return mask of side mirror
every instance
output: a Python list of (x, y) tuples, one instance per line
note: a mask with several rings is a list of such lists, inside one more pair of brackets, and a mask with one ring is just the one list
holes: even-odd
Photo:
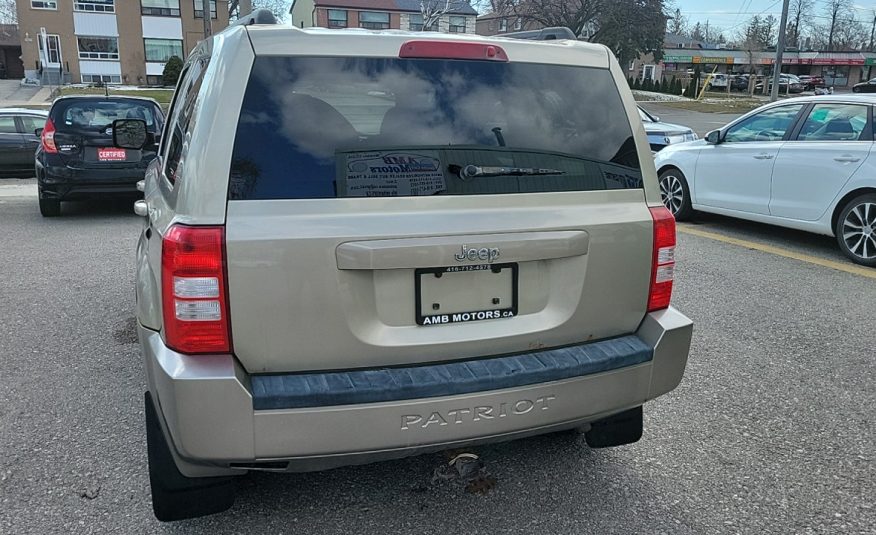
[(34, 131), (34, 135), (37, 137), (41, 137), (42, 131), (43, 133), (44, 128), (36, 128)]
[(145, 120), (135, 119), (119, 119), (112, 122), (113, 136), (113, 143), (115, 147), (127, 149), (142, 149), (146, 144), (148, 140), (147, 126)]
[(706, 143), (716, 145), (721, 143), (721, 138), (722, 138), (720, 130), (714, 130), (707, 133), (705, 137)]

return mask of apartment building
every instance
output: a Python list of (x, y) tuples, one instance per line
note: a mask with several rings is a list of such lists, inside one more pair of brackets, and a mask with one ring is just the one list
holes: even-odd
[(397, 29), (413, 31), (437, 31), (455, 33), (475, 33), (475, 25), (477, 13), (466, 0), (451, 0), (448, 12), (442, 15), (437, 23), (425, 29), (421, 8), (421, 0), (294, 0), (290, 12), (293, 24), (299, 27), (351, 28), (380, 29)]
[[(184, 58), (204, 36), (203, 0), (17, 0), (17, 10), (25, 76), (45, 84), (102, 82), (111, 84), (160, 85), (165, 62), (174, 55)], [(228, 0), (208, 0), (213, 33), (228, 26)]]

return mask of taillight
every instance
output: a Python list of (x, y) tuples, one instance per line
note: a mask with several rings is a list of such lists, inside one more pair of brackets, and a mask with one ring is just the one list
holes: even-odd
[(190, 354), (217, 353), (231, 352), (230, 322), (228, 314), (225, 262), (225, 245), (224, 226), (192, 226), (174, 225), (169, 228), (162, 242), (162, 298), (165, 344), (178, 352)]
[(57, 153), (58, 151), (54, 139), (56, 130), (52, 120), (48, 118), (41, 135), (41, 144), (44, 151), (48, 153)]
[(502, 47), (495, 45), (473, 42), (468, 42), (415, 40), (405, 42), (399, 52), (399, 58), (425, 58), (448, 59), (477, 60), (508, 62), (509, 58)]
[(663, 206), (655, 208), (650, 208), (654, 227), (652, 271), (648, 305), (648, 312), (665, 309), (669, 307), (671, 299), (674, 275), (676, 235), (675, 220), (671, 212)]

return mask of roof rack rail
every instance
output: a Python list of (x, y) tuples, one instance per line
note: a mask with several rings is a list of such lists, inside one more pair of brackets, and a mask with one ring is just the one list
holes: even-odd
[(233, 23), (229, 26), (238, 26), (261, 25), (277, 24), (278, 22), (273, 13), (268, 9), (257, 9), (247, 15), (241, 16)]
[(567, 27), (550, 27), (537, 30), (532, 30), (500, 34), (496, 36), (502, 37), (531, 40), (561, 40), (563, 39), (578, 40), (573, 31)]

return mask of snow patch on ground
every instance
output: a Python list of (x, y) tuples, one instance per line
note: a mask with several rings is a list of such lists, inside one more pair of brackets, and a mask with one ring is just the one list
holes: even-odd
[(666, 102), (675, 101), (687, 101), (692, 100), (684, 96), (637, 90), (633, 90), (632, 93), (637, 101), (662, 101)]

